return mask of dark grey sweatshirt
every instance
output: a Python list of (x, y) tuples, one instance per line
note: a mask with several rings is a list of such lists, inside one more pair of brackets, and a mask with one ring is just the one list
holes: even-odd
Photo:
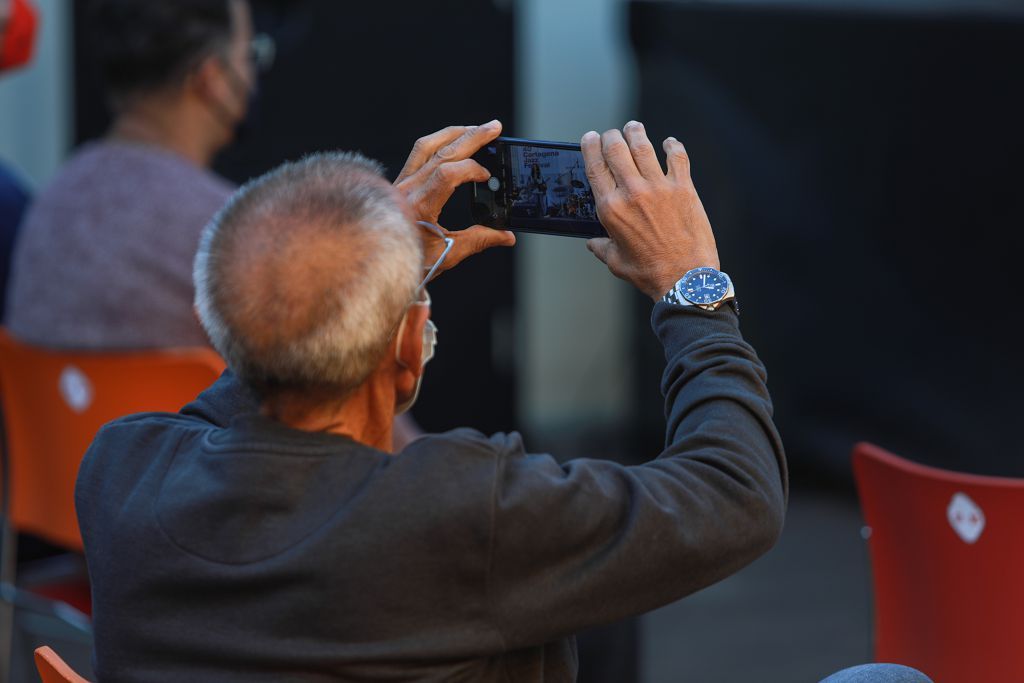
[(668, 446), (655, 460), (629, 468), (609, 461), (578, 459), (560, 465), (552, 456), (527, 454), (517, 433), (486, 436), (468, 428), (418, 439), (395, 457), (337, 435), (297, 431), (259, 416), (251, 396), (229, 372), (178, 414), (141, 414), (104, 426), (83, 460), (75, 496), (93, 591), (96, 670), (100, 683), (366, 680), (573, 681), (577, 670), (573, 632), (671, 603), (740, 569), (771, 547), (781, 530), (786, 496), (785, 456), (773, 422), (763, 366), (739, 333), (736, 316), (727, 308), (712, 314), (659, 302), (652, 319), (668, 360), (663, 380)]

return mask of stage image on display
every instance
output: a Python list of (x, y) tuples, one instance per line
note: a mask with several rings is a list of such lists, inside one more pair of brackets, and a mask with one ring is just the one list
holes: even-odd
[(511, 145), (509, 149), (512, 172), (510, 195), (511, 202), (510, 217), (531, 218), (563, 219), (569, 221), (596, 220), (594, 197), (584, 171), (582, 155), (579, 151), (522, 145)]

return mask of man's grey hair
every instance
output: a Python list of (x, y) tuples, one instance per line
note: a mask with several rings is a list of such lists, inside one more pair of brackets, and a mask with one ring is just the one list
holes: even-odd
[(340, 398), (360, 386), (377, 367), (414, 295), (423, 271), (422, 244), (415, 225), (403, 210), (396, 192), (384, 178), (381, 165), (356, 153), (320, 153), (283, 165), (243, 185), (205, 228), (194, 263), (195, 304), (202, 324), (211, 341), (231, 369), (258, 392), (268, 395), (281, 391), (326, 390)]

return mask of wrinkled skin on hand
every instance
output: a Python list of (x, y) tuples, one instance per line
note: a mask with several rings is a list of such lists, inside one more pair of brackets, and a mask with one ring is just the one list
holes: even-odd
[(610, 237), (590, 239), (586, 245), (616, 276), (629, 282), (657, 302), (687, 271), (700, 266), (720, 267), (718, 252), (710, 223), (690, 177), (690, 162), (683, 144), (671, 137), (663, 142), (668, 172), (663, 171), (653, 146), (640, 122), (631, 121), (620, 131), (613, 129), (599, 135), (593, 131), (584, 135), (581, 141), (587, 175), (595, 195), (597, 213)]

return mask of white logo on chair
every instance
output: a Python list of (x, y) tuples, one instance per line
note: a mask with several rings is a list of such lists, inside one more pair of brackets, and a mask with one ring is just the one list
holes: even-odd
[(956, 533), (965, 543), (972, 544), (979, 538), (985, 527), (985, 516), (980, 507), (964, 493), (958, 492), (953, 495), (947, 510), (947, 517), (951, 526)]
[(90, 381), (84, 373), (72, 365), (68, 365), (62, 370), (59, 380), (59, 390), (62, 397), (69, 407), (76, 413), (84, 412), (91, 404), (93, 400), (93, 388)]

